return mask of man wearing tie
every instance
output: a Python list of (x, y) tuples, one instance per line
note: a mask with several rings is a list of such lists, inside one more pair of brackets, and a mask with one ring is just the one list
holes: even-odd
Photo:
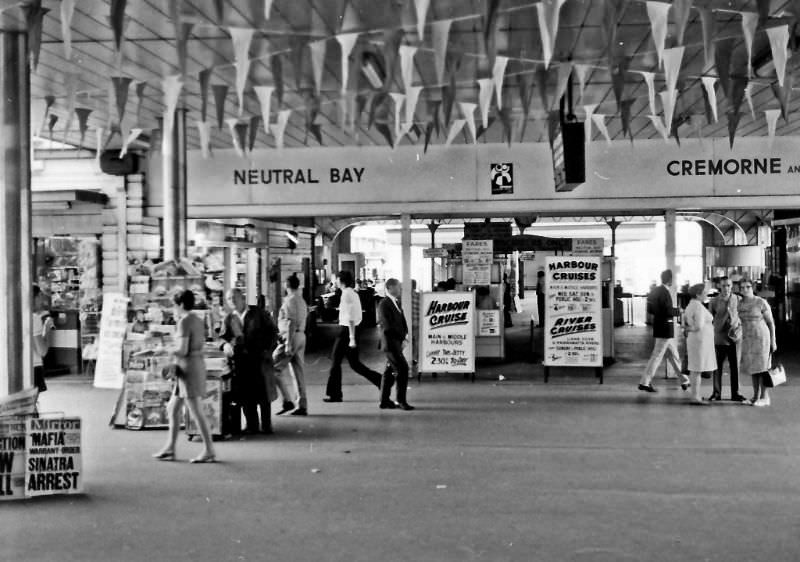
[[(405, 410), (414, 410), (412, 406), (408, 404), (406, 396), (409, 368), (403, 352), (408, 333), (408, 326), (400, 305), (401, 285), (397, 279), (391, 278), (385, 282), (386, 296), (379, 304), (378, 311), (382, 347), (387, 357), (387, 365), (382, 378), (380, 409), (387, 409), (401, 408)], [(390, 397), (391, 387), (396, 381), (396, 403), (391, 401)]]

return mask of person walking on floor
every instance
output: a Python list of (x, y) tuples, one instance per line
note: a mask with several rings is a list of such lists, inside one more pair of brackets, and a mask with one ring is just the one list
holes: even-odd
[[(380, 408), (385, 409), (401, 408), (405, 410), (414, 410), (412, 406), (408, 404), (406, 396), (407, 390), (409, 369), (408, 364), (403, 354), (403, 349), (407, 342), (408, 326), (400, 304), (401, 285), (398, 279), (390, 278), (385, 283), (386, 296), (378, 305), (378, 314), (382, 347), (386, 355), (387, 364), (382, 378)], [(396, 403), (391, 401), (390, 395), (392, 384), (396, 384)]]
[(360, 300), (354, 290), (354, 281), (353, 274), (348, 271), (341, 271), (337, 281), (342, 290), (339, 308), (339, 330), (334, 345), (332, 355), (332, 362), (327, 383), (325, 402), (339, 402), (343, 401), (342, 384), (342, 372), (341, 367), (342, 361), (346, 358), (351, 368), (374, 385), (380, 389), (382, 378), (380, 374), (368, 368), (360, 361), (358, 345), (360, 334), (359, 326), (362, 320), (362, 312)]
[(683, 328), (687, 334), (686, 342), (688, 367), (690, 373), (692, 393), (690, 403), (697, 405), (708, 405), (711, 403), (701, 398), (700, 389), (703, 372), (717, 371), (717, 364), (714, 343), (714, 336), (713, 315), (703, 305), (707, 292), (705, 284), (700, 283), (691, 286), (688, 291), (692, 298), (684, 311), (683, 320)]
[(666, 358), (677, 374), (682, 389), (686, 390), (689, 386), (688, 378), (681, 373), (681, 361), (676, 346), (674, 336), (674, 321), (675, 311), (670, 290), (673, 280), (672, 271), (668, 269), (661, 273), (662, 284), (654, 289), (648, 296), (647, 303), (647, 312), (652, 318), (652, 327), (654, 342), (654, 347), (639, 384), (638, 389), (647, 392), (657, 392), (652, 383), (657, 368), (666, 354)]
[(173, 353), (177, 367), (172, 394), (167, 406), (169, 425), (167, 441), (163, 448), (152, 456), (157, 459), (166, 461), (175, 459), (176, 443), (180, 427), (180, 413), (184, 400), (188, 407), (189, 413), (197, 425), (203, 441), (204, 449), (200, 455), (192, 459), (190, 463), (204, 463), (215, 462), (216, 458), (209, 426), (201, 406), (201, 400), (205, 397), (206, 373), (203, 349), (205, 341), (205, 321), (192, 313), (195, 302), (194, 293), (188, 289), (173, 297), (177, 321), (176, 332), (176, 343)]
[(738, 312), (742, 327), (742, 335), (740, 368), (741, 372), (751, 375), (754, 394), (753, 399), (749, 402), (754, 406), (762, 407), (771, 405), (768, 391), (764, 384), (764, 379), (770, 367), (771, 359), (771, 354), (777, 350), (774, 322), (770, 306), (763, 298), (754, 295), (752, 282), (748, 279), (741, 279), (740, 286), (742, 297), (739, 304)]
[(717, 368), (713, 376), (713, 391), (708, 400), (722, 400), (722, 371), (724, 362), (727, 358), (730, 374), (731, 400), (737, 402), (745, 402), (746, 398), (739, 393), (739, 379), (738, 342), (741, 338), (741, 325), (738, 313), (739, 299), (738, 295), (732, 293), (732, 281), (725, 276), (719, 279), (719, 294), (711, 300), (709, 309), (713, 316), (715, 352), (716, 354)]
[(233, 358), (234, 372), (233, 387), (244, 412), (248, 433), (257, 433), (259, 429), (259, 408), (260, 410), (261, 432), (267, 434), (272, 433), (270, 409), (270, 402), (267, 391), (267, 378), (272, 376), (272, 351), (276, 344), (277, 336), (277, 329), (269, 313), (254, 306), (247, 306), (245, 296), (241, 290), (237, 288), (231, 290), (228, 295), (229, 305), (232, 309), (224, 319), (224, 330), (220, 337), (225, 341), (222, 348), (226, 355)]
[(545, 272), (541, 270), (537, 272), (536, 292), (538, 319), (538, 326), (543, 328), (545, 320)]
[(49, 298), (38, 285), (33, 285), (33, 308), (31, 325), (33, 354), (33, 371), (34, 385), (40, 393), (48, 389), (45, 381), (44, 358), (52, 345), (53, 338), (54, 324), (49, 312)]
[[(306, 343), (306, 330), (307, 306), (300, 292), (300, 281), (295, 273), (285, 280), (286, 297), (282, 303), (278, 317), (278, 329), (285, 346), (286, 354), (292, 357), (286, 369), (277, 371), (276, 375), (284, 397), (283, 409), (277, 415), (289, 412), (296, 416), (307, 416), (307, 394), (304, 373), (304, 359)], [(289, 392), (296, 383), (297, 390), (297, 409), (295, 409)]]

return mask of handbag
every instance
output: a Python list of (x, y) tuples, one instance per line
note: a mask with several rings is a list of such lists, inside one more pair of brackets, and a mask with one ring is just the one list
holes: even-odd
[(289, 364), (291, 362), (292, 356), (286, 352), (286, 347), (285, 343), (281, 342), (275, 349), (272, 354), (273, 366), (275, 370), (280, 371), (286, 368)]
[(770, 368), (764, 378), (764, 386), (768, 388), (776, 387), (787, 382), (786, 375), (784, 367), (781, 363), (777, 363)]

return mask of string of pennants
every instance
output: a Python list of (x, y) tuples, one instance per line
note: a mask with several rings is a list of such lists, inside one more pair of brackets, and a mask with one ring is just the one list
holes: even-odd
[[(700, 80), (708, 125), (718, 121), (717, 86), (731, 103), (727, 116), (731, 147), (742, 115), (740, 106), (746, 101), (754, 120), (752, 64), (748, 64), (747, 76), (731, 76), (730, 67), (736, 37), (718, 37), (714, 11), (693, 6), (693, 0), (644, 1), (658, 63), (657, 71), (631, 68), (631, 59), (618, 54), (616, 29), (629, 0), (607, 0), (604, 4), (603, 24), (608, 42), (608, 62), (552, 62), (561, 9), (567, 0), (542, 0), (516, 9), (535, 6), (543, 58), (533, 70), (507, 74), (510, 57), (497, 54), (494, 40), (501, 0), (489, 0), (483, 16), (490, 75), (477, 79), (477, 100), (456, 100), (456, 74), (464, 54), (448, 49), (450, 29), (456, 18), (428, 22), (429, 0), (414, 0), (418, 45), (403, 44), (403, 29), (384, 30), (381, 40), (369, 40), (374, 55), (384, 59), (387, 78), (380, 88), (359, 92), (350, 88), (350, 57), (364, 33), (343, 30), (357, 28), (358, 15), (348, 4), (340, 33), (329, 38), (317, 11), (312, 12), (311, 39), (291, 36), (289, 51), (269, 54), (273, 85), (253, 85), (261, 113), (244, 120), (245, 94), (252, 59), (248, 56), (256, 29), (227, 27), (235, 54), (232, 64), (206, 68), (199, 73), (201, 116), (195, 122), (204, 158), (210, 156), (211, 122), (208, 117), (209, 93), (216, 104), (216, 128), (230, 131), (232, 145), (241, 156), (253, 150), (260, 126), (274, 138), (276, 148), (282, 148), (292, 109), (281, 109), (285, 89), (281, 56), (289, 54), (295, 67), (301, 68), (305, 47), (310, 54), (314, 87), (301, 90), (306, 106), (295, 111), (304, 113), (307, 143), (309, 135), (322, 144), (322, 126), (318, 120), (322, 103), (338, 103), (341, 128), (353, 134), (367, 111), (369, 128), (374, 126), (392, 148), (413, 131), (428, 147), (434, 136), (445, 135), (445, 147), (463, 133), (475, 143), (498, 118), (503, 128), (503, 137), (510, 145), (515, 124), (522, 141), (530, 115), (534, 89), (538, 91), (545, 109), (550, 107), (546, 87), (555, 74), (557, 100), (563, 95), (572, 76), (577, 78), (581, 103), (592, 70), (603, 67), (610, 69), (617, 110), (611, 113), (599, 111), (599, 104), (583, 103), (587, 142), (594, 127), (611, 143), (606, 119), (619, 115), (623, 134), (633, 140), (631, 107), (637, 98), (624, 96), (631, 73), (639, 75), (647, 87), (648, 122), (666, 140), (673, 135), (679, 143), (675, 110), (684, 83), (680, 72), (685, 50), (684, 35), (692, 10), (698, 11), (702, 25), (704, 70)], [(757, 0), (757, 12), (738, 12), (748, 61), (752, 61), (753, 40), (758, 31), (767, 33), (777, 81), (770, 84), (780, 108), (764, 110), (770, 143), (774, 137), (779, 116), (787, 122), (793, 79), (785, 72), (790, 53), (790, 31), (786, 18), (769, 18), (769, 0)], [(121, 76), (112, 76), (107, 95), (110, 113), (107, 129), (96, 129), (98, 155), (116, 133), (123, 139), (121, 155), (146, 129), (123, 126), (130, 89), (134, 86), (137, 102), (134, 122), (140, 124), (148, 83)], [(163, 130), (170, 135), (186, 74), (187, 44), (195, 24), (182, 18), (179, 1), (172, 0), (170, 6), (180, 73), (161, 80), (165, 108)], [(332, 38), (338, 43), (341, 55), (340, 99), (323, 102), (320, 98), (325, 57)], [(78, 106), (78, 73), (66, 72), (66, 132), (76, 117), (83, 148), (91, 109)], [(22, 5), (29, 36), (31, 69), (36, 70), (41, 46), (42, 19), (49, 10), (35, 0)], [(51, 140), (58, 116), (51, 112), (56, 97), (51, 95), (35, 101), (33, 130), (48, 129)], [(238, 104), (238, 117), (225, 119), (229, 85), (213, 83), (214, 69), (231, 65), (235, 70), (234, 88)], [(124, 40), (126, 0), (111, 0), (109, 18), (119, 61)], [(432, 52), (436, 84), (423, 86), (414, 83), (414, 62), (421, 52)], [(59, 7), (65, 58), (72, 59), (71, 25), (76, 0), (62, 0)], [(515, 78), (523, 116), (521, 122), (513, 123), (511, 109), (503, 94), (505, 81)], [(432, 90), (425, 120), (417, 120), (417, 109), (423, 90)], [(225, 22), (225, 0), (213, 1), (219, 27)], [(677, 47), (665, 48), (671, 14)], [(403, 92), (389, 91), (397, 67)], [(702, 124), (700, 116), (687, 116), (699, 136)], [(800, 19), (800, 2), (792, 2), (790, 9), (794, 20)], [(265, 0), (263, 16), (269, 20), (273, 0)], [(656, 77), (663, 78), (665, 89), (656, 93)], [(430, 48), (423, 45), (427, 28), (430, 36)], [(273, 98), (279, 106), (273, 113)]]

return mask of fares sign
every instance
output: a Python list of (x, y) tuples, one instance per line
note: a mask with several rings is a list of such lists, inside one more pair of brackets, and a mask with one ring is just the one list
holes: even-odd
[(603, 358), (602, 335), (602, 314), (601, 257), (574, 257), (548, 256), (546, 260), (545, 279), (545, 320), (544, 365), (549, 366), (576, 366), (601, 367)]
[(419, 371), (430, 373), (437, 372), (470, 373), (474, 372), (475, 354), (475, 329), (474, 325), (475, 309), (474, 292), (426, 292), (421, 295), (420, 323), (421, 321)]
[(463, 276), (463, 283), (470, 286), (481, 285), (489, 285), (491, 282), (491, 269), (493, 261), (493, 240), (471, 240), (463, 239), (462, 244)]

